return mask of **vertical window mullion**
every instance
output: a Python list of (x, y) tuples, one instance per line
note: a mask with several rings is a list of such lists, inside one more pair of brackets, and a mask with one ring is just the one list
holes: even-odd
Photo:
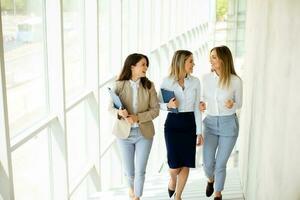
[(0, 97), (0, 138), (0, 166), (4, 167), (0, 171), (2, 171), (0, 179), (7, 180), (7, 190), (1, 190), (1, 195), (4, 199), (13, 200), (14, 198), (13, 176), (12, 163), (10, 145), (10, 135), (9, 128), (8, 113), (7, 96), (6, 89), (5, 70), (3, 38), (2, 23), (2, 12), (0, 9), (0, 45), (1, 43), (0, 50), (0, 83), (1, 89), (0, 87), (1, 92)]
[(49, 141), (49, 150), (51, 185), (51, 195), (53, 200), (63, 199), (67, 199), (69, 192), (69, 183), (68, 158), (66, 120), (66, 101), (65, 84), (64, 53), (64, 46), (63, 23), (63, 0), (58, 1), (45, 1), (46, 13), (46, 22), (47, 44), (47, 66), (50, 66), (47, 68), (48, 90), (48, 100), (50, 113), (54, 113), (58, 116), (58, 120), (51, 124), (48, 135)]

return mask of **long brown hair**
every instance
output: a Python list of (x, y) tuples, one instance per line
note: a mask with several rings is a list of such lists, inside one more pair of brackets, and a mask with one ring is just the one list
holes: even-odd
[(185, 62), (192, 54), (193, 53), (187, 50), (177, 50), (174, 54), (172, 60), (171, 66), (170, 68), (170, 72), (169, 76), (175, 78), (175, 80), (179, 80), (181, 74), (185, 72)]
[(235, 70), (234, 66), (233, 59), (230, 49), (226, 46), (219, 46), (211, 49), (210, 53), (215, 50), (218, 58), (219, 59), (221, 60), (220, 77), (219, 85), (222, 87), (229, 88), (230, 85), (231, 75), (235, 75), (238, 76)]
[[(130, 80), (132, 77), (132, 73), (131, 66), (135, 66), (140, 60), (144, 58), (146, 60), (146, 64), (148, 68), (149, 66), (149, 60), (147, 56), (142, 54), (134, 53), (129, 55), (128, 55), (124, 63), (123, 68), (118, 78), (118, 81)], [(150, 89), (152, 84), (150, 80), (146, 77), (141, 77), (140, 79), (143, 87), (146, 89)]]

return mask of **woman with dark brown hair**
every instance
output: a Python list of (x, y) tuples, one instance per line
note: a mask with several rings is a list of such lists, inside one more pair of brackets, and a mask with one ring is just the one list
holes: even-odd
[(149, 65), (149, 61), (146, 55), (134, 53), (128, 56), (125, 61), (123, 68), (113, 90), (120, 98), (123, 105), (123, 109), (118, 109), (114, 107), (112, 101), (110, 108), (111, 112), (115, 117), (115, 121), (113, 129), (113, 134), (117, 136), (117, 141), (121, 154), (125, 174), (129, 188), (129, 196), (134, 200), (139, 200), (142, 195), (145, 178), (146, 167), (152, 144), (154, 133), (154, 126), (152, 120), (159, 115), (159, 105), (156, 91), (153, 83), (145, 76)]

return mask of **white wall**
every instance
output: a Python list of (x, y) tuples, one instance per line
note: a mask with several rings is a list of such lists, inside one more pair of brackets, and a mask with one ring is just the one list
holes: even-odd
[(300, 47), (300, 39), (299, 35), (300, 25), (300, 1), (294, 0), (267, 0), (263, 1), (257, 0), (247, 0), (246, 39), (246, 50), (244, 80), (244, 103), (241, 118), (241, 131), (240, 135), (241, 143), (241, 152), (240, 163), (242, 182), (244, 186), (245, 195), (247, 200), (281, 200), (285, 199), (300, 200), (300, 147), (299, 143), (300, 139), (300, 134), (299, 127), (300, 119), (299, 115), (300, 111), (300, 69), (299, 65)]

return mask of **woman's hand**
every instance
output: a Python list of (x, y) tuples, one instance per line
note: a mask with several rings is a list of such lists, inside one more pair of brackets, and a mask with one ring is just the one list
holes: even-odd
[(128, 113), (126, 109), (119, 109), (118, 111), (118, 115), (125, 119), (128, 117)]
[(229, 109), (231, 109), (233, 107), (234, 103), (235, 102), (231, 99), (230, 99), (225, 102), (225, 106)]
[(127, 122), (131, 124), (136, 123), (138, 123), (138, 119), (137, 115), (128, 115), (127, 118), (125, 118)]
[(202, 101), (200, 101), (199, 106), (200, 111), (203, 112), (206, 110), (206, 103)]
[(175, 98), (175, 97), (171, 99), (170, 99), (169, 103), (167, 105), (168, 108), (178, 108), (179, 104), (179, 103)]
[(201, 134), (197, 136), (197, 141), (196, 145), (199, 146), (203, 145), (204, 143), (204, 139), (202, 135), (203, 134)]

